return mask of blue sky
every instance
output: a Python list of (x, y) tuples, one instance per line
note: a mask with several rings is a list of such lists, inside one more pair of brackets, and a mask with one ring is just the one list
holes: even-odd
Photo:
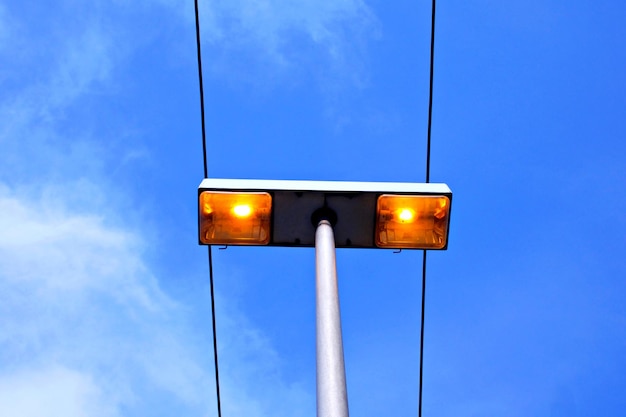
[[(197, 246), (196, 189), (203, 175), (192, 0), (23, 2), (0, 0), (0, 416), (215, 416), (207, 260), (205, 248)], [(423, 415), (450, 416), (621, 416), (626, 405), (626, 275), (625, 250), (626, 108), (626, 7), (617, 1), (556, 1), (501, 2), (479, 0), (438, 3), (431, 180), (448, 184), (455, 194), (448, 251), (429, 254)], [(201, 1), (209, 171), (211, 177), (423, 182), (427, 117), (430, 2), (363, 0)], [(313, 416), (315, 412), (314, 254), (312, 249), (232, 248), (213, 252), (224, 416)], [(346, 249), (337, 252), (350, 409), (355, 416), (417, 415), (421, 253)]]

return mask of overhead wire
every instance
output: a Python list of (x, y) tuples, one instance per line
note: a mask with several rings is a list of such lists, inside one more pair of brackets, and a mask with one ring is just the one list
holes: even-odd
[[(430, 57), (429, 86), (429, 98), (428, 115), (427, 138), (426, 165), (426, 183), (430, 183), (430, 167), (431, 145), (432, 118), (433, 96), (434, 64), (435, 28), (436, 0), (432, 0), (431, 13)], [(423, 377), (424, 342), (425, 324), (426, 283), (427, 251), (423, 250), (422, 277), (421, 319), (420, 334), (420, 353), (419, 376), (419, 388), (418, 411), (418, 417), (422, 416)]]
[[(204, 96), (201, 45), (200, 32), (199, 9), (198, 0), (194, 0), (195, 18), (196, 45), (197, 49), (197, 61), (199, 85), (202, 138), (204, 178), (208, 178), (208, 165), (207, 158), (206, 135)], [(216, 396), (216, 400), (218, 413), (218, 417), (221, 417), (221, 405), (219, 375), (217, 339), (214, 286), (212, 256), (212, 246), (208, 245), (208, 259), (210, 283), (211, 314), (213, 343), (214, 361)]]
[(204, 96), (203, 77), (201, 48), (200, 29), (199, 13), (198, 0), (194, 0), (195, 12), (195, 26), (196, 38), (197, 60), (199, 86), (201, 121), (202, 140), (203, 158), (204, 178), (208, 178), (208, 165), (207, 161), (206, 138), (205, 108), (204, 103)]
[(219, 378), (218, 355), (216, 324), (215, 303), (214, 286), (211, 245), (208, 246), (208, 260), (209, 266), (210, 286), (211, 312), (213, 335), (214, 366), (215, 374), (216, 396), (216, 400), (218, 413), (218, 417), (221, 417), (221, 402)]

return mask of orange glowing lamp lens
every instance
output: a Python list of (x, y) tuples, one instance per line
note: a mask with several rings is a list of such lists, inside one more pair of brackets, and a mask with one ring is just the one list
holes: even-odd
[(200, 243), (205, 244), (242, 245), (267, 245), (270, 240), (270, 224), (272, 204), (272, 198), (269, 193), (261, 192), (251, 193), (205, 191), (200, 194), (199, 200), (200, 226)]
[(450, 203), (450, 199), (446, 196), (418, 196), (396, 195), (381, 195), (378, 199), (377, 208), (375, 244), (381, 248), (408, 248), (431, 249), (442, 249), (446, 247), (448, 231)]

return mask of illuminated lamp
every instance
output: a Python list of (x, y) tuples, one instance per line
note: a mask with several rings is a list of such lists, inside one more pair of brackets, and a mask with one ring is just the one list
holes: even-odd
[(270, 240), (270, 226), (272, 199), (269, 193), (261, 192), (248, 193), (215, 191), (205, 191), (200, 193), (199, 202), (200, 242), (204, 244), (243, 245), (267, 245)]
[(375, 241), (377, 247), (384, 248), (409, 248), (432, 249), (442, 249), (446, 247), (448, 231), (450, 201), (447, 196), (401, 195), (391, 195), (385, 194), (378, 197), (376, 214)]

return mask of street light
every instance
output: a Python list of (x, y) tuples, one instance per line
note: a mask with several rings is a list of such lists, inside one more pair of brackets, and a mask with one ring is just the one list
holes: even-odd
[(315, 181), (204, 179), (199, 188), (199, 244), (293, 246), (314, 247), (315, 243), (316, 216), (323, 212), (331, 216), (337, 247), (369, 248), (446, 249), (452, 194), (446, 184)]
[(446, 184), (417, 183), (256, 180), (224, 179), (204, 179), (199, 187), (199, 243), (207, 245), (257, 245), (297, 247), (316, 247), (316, 309), (317, 417), (348, 417), (348, 409), (337, 282), (335, 248), (447, 249), (452, 193)]

